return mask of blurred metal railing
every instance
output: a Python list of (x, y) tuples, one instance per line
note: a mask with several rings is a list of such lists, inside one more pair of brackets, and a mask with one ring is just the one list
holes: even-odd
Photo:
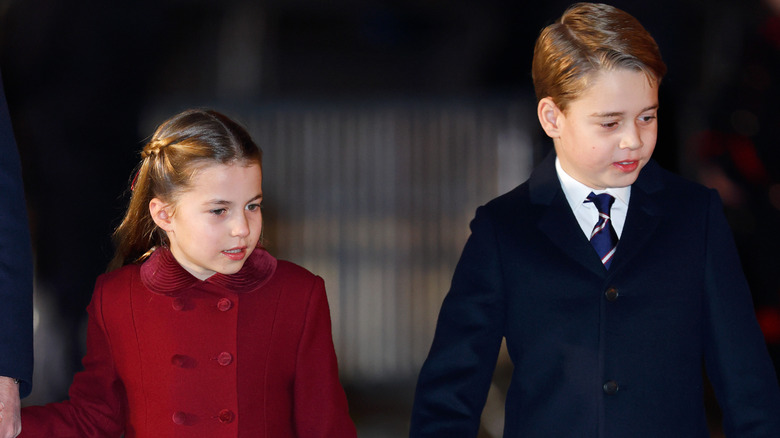
[(301, 264), (325, 279), (331, 308), (333, 332), (343, 379), (356, 382), (414, 378), (429, 349), (440, 304), (448, 289), (453, 271), (469, 232), (468, 225), (477, 206), (522, 182), (530, 172), (536, 122), (532, 103), (512, 101), (439, 101), (435, 102), (323, 103), (289, 103), (225, 111), (245, 124), (264, 153), (265, 238), (268, 249), (278, 257)]

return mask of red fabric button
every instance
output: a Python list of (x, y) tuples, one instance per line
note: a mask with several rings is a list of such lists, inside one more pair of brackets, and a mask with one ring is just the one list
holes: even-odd
[(230, 299), (226, 298), (222, 298), (218, 300), (217, 306), (220, 311), (225, 312), (231, 309), (232, 307), (232, 302)]
[(178, 297), (173, 300), (172, 305), (173, 309), (180, 311), (184, 309), (186, 304), (185, 300), (182, 297)]
[(223, 352), (218, 355), (217, 360), (220, 365), (225, 366), (226, 366), (232, 363), (233, 359), (232, 355), (227, 352)]
[(172, 422), (178, 425), (182, 425), (185, 424), (186, 420), (186, 416), (187, 415), (182, 412), (174, 412), (172, 416)]
[(224, 409), (219, 412), (219, 416), (218, 417), (220, 422), (224, 424), (231, 423), (234, 419), (234, 414), (231, 410), (225, 409)]
[(174, 366), (181, 367), (183, 368), (187, 363), (187, 357), (180, 354), (174, 354), (171, 358), (171, 362)]

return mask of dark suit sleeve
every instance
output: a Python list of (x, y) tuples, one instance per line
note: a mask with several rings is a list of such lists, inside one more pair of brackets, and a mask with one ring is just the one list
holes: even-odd
[(0, 77), (0, 375), (20, 379), (20, 396), (25, 397), (31, 392), (33, 361), (32, 314), (32, 254), (18, 150), (16, 146), (5, 95)]
[(467, 242), (454, 274), (451, 287), (442, 305), (432, 346), (429, 355), (422, 368), (417, 385), (411, 423), (410, 437), (443, 437), (452, 438), (477, 436), (481, 413), (484, 406), (501, 343), (505, 318), (501, 268), (494, 225), (485, 208), (481, 206), (471, 224), (472, 233)]
[(706, 369), (713, 386), (724, 416), (723, 425), (727, 437), (777, 437), (780, 432), (780, 391), (775, 373), (756, 319), (749, 289), (741, 268), (735, 244), (724, 216), (722, 204), (717, 194), (711, 191), (706, 261), (706, 284), (707, 290), (705, 304), (707, 337), (705, 344)]

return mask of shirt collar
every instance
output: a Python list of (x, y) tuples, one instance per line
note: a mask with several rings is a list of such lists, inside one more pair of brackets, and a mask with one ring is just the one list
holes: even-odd
[(563, 170), (558, 158), (556, 156), (555, 165), (556, 171), (563, 190), (570, 205), (573, 210), (581, 207), (588, 196), (591, 192), (596, 194), (607, 193), (615, 197), (616, 201), (621, 203), (627, 207), (630, 196), (631, 186), (615, 188), (610, 188), (598, 190), (589, 187), (576, 180)]

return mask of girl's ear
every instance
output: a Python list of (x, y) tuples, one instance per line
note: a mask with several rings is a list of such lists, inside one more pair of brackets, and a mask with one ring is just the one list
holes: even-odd
[(157, 198), (153, 198), (149, 204), (149, 210), (152, 217), (157, 226), (167, 232), (168, 231), (172, 230), (171, 213), (170, 205)]
[(562, 112), (550, 97), (545, 97), (538, 102), (537, 111), (538, 118), (543, 129), (548, 136), (554, 139), (560, 137), (560, 131), (562, 119), (564, 116)]

